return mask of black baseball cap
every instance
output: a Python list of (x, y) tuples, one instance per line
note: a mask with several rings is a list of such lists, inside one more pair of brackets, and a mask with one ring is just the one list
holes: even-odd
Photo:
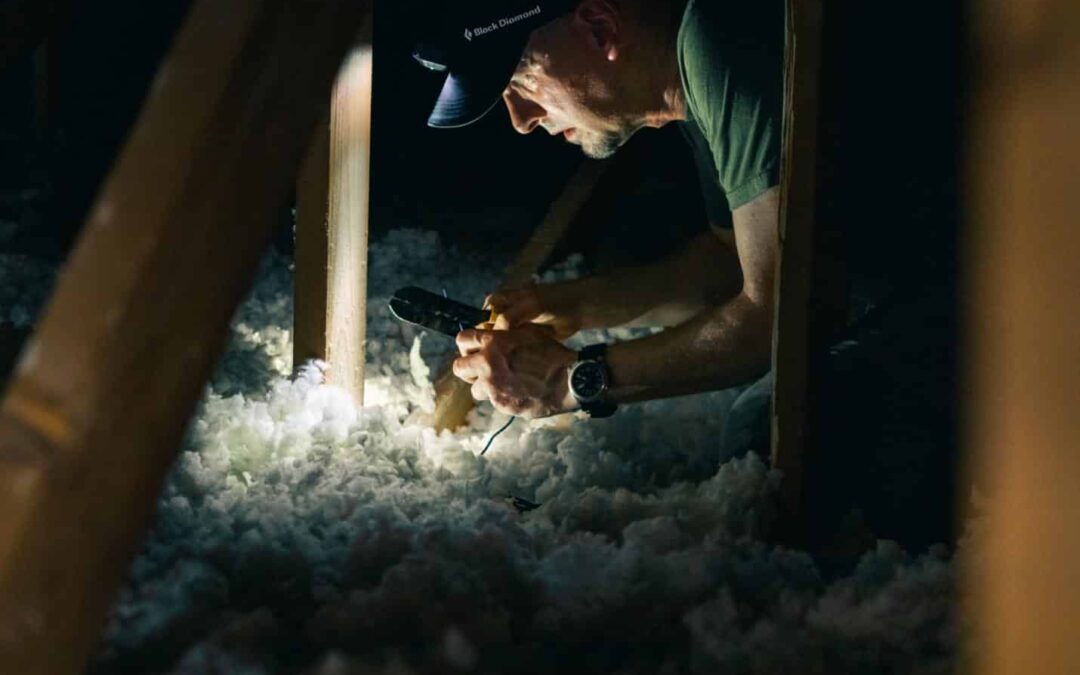
[(415, 59), (429, 69), (448, 74), (428, 121), (429, 126), (437, 128), (454, 128), (468, 125), (480, 119), (498, 103), (518, 64), (532, 31), (570, 11), (579, 0), (465, 0), (457, 3), (447, 2), (435, 20), (431, 16), (413, 54)]

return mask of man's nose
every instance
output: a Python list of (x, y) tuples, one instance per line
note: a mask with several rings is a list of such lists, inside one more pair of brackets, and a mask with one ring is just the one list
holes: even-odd
[(510, 116), (511, 123), (520, 134), (528, 134), (536, 128), (546, 113), (545, 109), (534, 102), (527, 100), (508, 88), (503, 93), (503, 98)]

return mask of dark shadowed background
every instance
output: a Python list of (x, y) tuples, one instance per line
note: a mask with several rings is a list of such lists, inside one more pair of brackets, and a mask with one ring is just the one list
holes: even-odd
[[(836, 249), (849, 272), (851, 326), (834, 352), (817, 394), (823, 402), (810, 496), (819, 507), (819, 528), (828, 531), (856, 505), (869, 530), (918, 546), (951, 538), (955, 442), (957, 277), (958, 193), (962, 88), (962, 9), (959, 4), (924, 2), (889, 6), (834, 0), (827, 8), (820, 218), (844, 233)], [(35, 129), (34, 59), (28, 53), (0, 73), (0, 219), (19, 224), (0, 246), (60, 262), (69, 249), (95, 193), (137, 113), (147, 87), (189, 3), (183, 0), (105, 0), (79, 4), (56, 20), (51, 45), (48, 127)], [(442, 79), (411, 61), (409, 25), (422, 4), (381, 2), (377, 7), (372, 172), (372, 238), (399, 226), (432, 229), (463, 249), (497, 247), (508, 252), (520, 247), (580, 160), (578, 150), (540, 133), (525, 138), (513, 132), (501, 107), (474, 127), (453, 131), (432, 131), (423, 123)], [(669, 129), (641, 133), (621, 154), (620, 168), (600, 185), (598, 204), (566, 248), (585, 252), (588, 264), (598, 268), (642, 260), (669, 250), (704, 225), (696, 179), (678, 132)], [(291, 214), (285, 210), (276, 247), (287, 252), (291, 246)]]

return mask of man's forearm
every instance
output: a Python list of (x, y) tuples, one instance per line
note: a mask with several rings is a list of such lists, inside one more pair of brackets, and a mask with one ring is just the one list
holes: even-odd
[(766, 372), (770, 364), (773, 315), (771, 306), (756, 303), (746, 296), (741, 294), (720, 307), (704, 311), (690, 321), (647, 338), (615, 344), (608, 352), (608, 361), (611, 372), (611, 397), (617, 402), (630, 402), (696, 393), (730, 387), (750, 380)]
[[(604, 281), (584, 280), (543, 288), (538, 286), (489, 295), (490, 305), (509, 330), (465, 330), (457, 337), (461, 357), (455, 361), (455, 375), (472, 384), (474, 398), (488, 399), (504, 413), (543, 416), (574, 409), (577, 403), (565, 377), (578, 356), (559, 341), (559, 336), (586, 326), (618, 325), (676, 299), (703, 307), (695, 316), (649, 338), (614, 344), (608, 351), (610, 396), (617, 402), (631, 402), (721, 389), (750, 380), (768, 370), (771, 355), (775, 273), (778, 250), (779, 188), (771, 188), (732, 212), (734, 249), (711, 233), (666, 262)], [(723, 251), (738, 253), (733, 275), (722, 262)], [(740, 289), (725, 301), (717, 300), (736, 286)], [(588, 302), (594, 302), (594, 310), (582, 316)]]
[(581, 296), (581, 322), (583, 328), (605, 328), (627, 325), (673, 326), (693, 317), (709, 306), (716, 306), (737, 293), (742, 282), (736, 253), (709, 230), (699, 235), (680, 251), (657, 262), (644, 266), (614, 271), (610, 274), (581, 279), (576, 290)]

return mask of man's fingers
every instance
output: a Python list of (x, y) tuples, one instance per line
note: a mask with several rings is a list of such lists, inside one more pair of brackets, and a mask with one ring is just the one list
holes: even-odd
[(470, 392), (475, 401), (481, 401), (488, 400), (489, 396), (489, 389), (483, 381), (478, 380), (473, 383)]
[(471, 354), (454, 360), (452, 364), (452, 369), (455, 376), (467, 382), (472, 383), (482, 376), (490, 372), (486, 362), (481, 354)]
[(528, 323), (537, 317), (538, 313), (535, 307), (532, 303), (520, 303), (507, 306), (504, 311), (497, 313), (497, 325), (500, 319), (507, 328), (519, 326)]
[(533, 320), (538, 313), (535, 292), (529, 288), (523, 288), (494, 292), (485, 299), (485, 308), (491, 309), (497, 316), (496, 327), (502, 329), (513, 327)]
[(467, 357), (462, 357), (452, 361), (452, 373), (458, 378), (464, 381), (471, 383), (476, 380), (477, 376), (472, 374), (468, 367), (466, 360)]
[(491, 337), (490, 331), (479, 329), (467, 329), (458, 333), (455, 339), (459, 352), (463, 357), (482, 349), (490, 343)]
[(474, 329), (466, 329), (458, 333), (455, 338), (457, 348), (462, 356), (466, 356), (470, 353), (479, 349), (479, 339)]
[(507, 291), (497, 291), (487, 295), (484, 301), (483, 308), (498, 311), (504, 310), (510, 303)]

